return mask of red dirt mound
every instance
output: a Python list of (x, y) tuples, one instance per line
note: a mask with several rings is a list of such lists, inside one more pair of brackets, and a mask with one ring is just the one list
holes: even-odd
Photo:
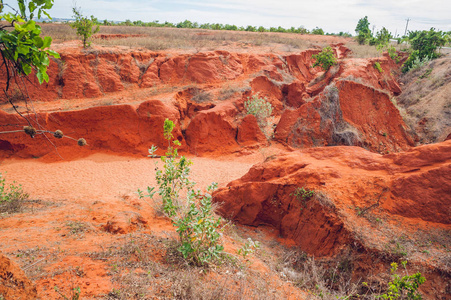
[[(220, 213), (242, 224), (254, 226), (269, 225), (280, 231), (281, 236), (293, 240), (300, 249), (316, 257), (337, 256), (351, 245), (360, 245), (356, 251), (369, 254), (364, 260), (373, 256), (391, 259), (402, 251), (425, 270), (433, 278), (436, 268), (447, 275), (432, 285), (444, 294), (446, 288), (438, 283), (451, 277), (451, 270), (446, 262), (446, 253), (442, 245), (450, 242), (451, 222), (449, 202), (451, 204), (451, 140), (440, 144), (417, 147), (405, 152), (382, 156), (357, 147), (329, 147), (305, 149), (284, 154), (252, 167), (248, 173), (241, 178), (232, 182), (214, 194), (216, 202), (221, 203)], [(416, 246), (429, 238), (431, 242), (427, 252), (418, 247), (411, 247), (413, 242)], [(431, 232), (444, 232), (445, 236), (433, 237)], [(364, 273), (375, 267), (369, 261)], [(314, 191), (314, 196), (306, 194), (310, 190)]]
[[(336, 227), (341, 229), (333, 233), (336, 239), (346, 241), (337, 233), (344, 230), (343, 234), (347, 235), (350, 229), (342, 225), (348, 220), (335, 214), (331, 207), (341, 210), (349, 210), (348, 205), (368, 206), (377, 203), (377, 207), (382, 207), (385, 214), (394, 214), (409, 218), (418, 218), (428, 222), (451, 224), (449, 205), (451, 198), (450, 190), (451, 140), (440, 144), (417, 147), (407, 152), (383, 156), (369, 152), (359, 147), (330, 147), (307, 149), (288, 153), (253, 167), (247, 174), (216, 193), (216, 201), (225, 203), (221, 209), (222, 213), (248, 225), (270, 224), (281, 230), (282, 234), (292, 238), (300, 244), (314, 245), (318, 234), (323, 234)], [(329, 194), (329, 204), (322, 198), (314, 205), (295, 198), (294, 193), (297, 187), (307, 187)], [(308, 251), (316, 255), (332, 254), (341, 244), (334, 241), (318, 247), (318, 252)], [(387, 189), (379, 200), (373, 203), (365, 198), (372, 193), (376, 184), (380, 190)], [(317, 231), (305, 230), (302, 225), (308, 220)], [(326, 227), (321, 225), (324, 219), (338, 219), (329, 222), (334, 226)], [(419, 193), (419, 189), (423, 189), (425, 184), (428, 191)], [(323, 205), (322, 211), (315, 207), (318, 203)], [(321, 217), (311, 215), (312, 212), (320, 213)], [(309, 204), (307, 209), (302, 207)], [(313, 240), (308, 242), (311, 235)]]
[(335, 145), (360, 145), (372, 151), (381, 153), (396, 152), (407, 149), (413, 145), (413, 141), (406, 131), (406, 126), (399, 113), (387, 94), (379, 91), (369, 86), (346, 80), (337, 80), (334, 84), (330, 85), (317, 97), (312, 101), (304, 104), (295, 110), (286, 109), (282, 115), (275, 131), (275, 139), (294, 147), (305, 147)]
[(237, 113), (236, 109), (231, 103), (226, 103), (207, 110), (200, 111), (191, 121), (186, 131), (186, 139), (192, 153), (199, 155), (206, 153), (224, 154), (233, 152), (238, 149), (239, 146), (236, 141), (236, 136), (237, 128), (234, 123), (234, 119)]
[[(344, 57), (349, 53), (343, 45), (333, 45), (334, 49), (340, 59), (339, 65), (324, 73), (318, 68), (311, 68), (313, 61), (312, 55), (320, 50), (309, 50), (286, 56), (267, 54), (232, 53), (225, 51), (215, 51), (193, 54), (169, 54), (146, 51), (122, 52), (113, 52), (102, 49), (81, 50), (67, 49), (61, 53), (63, 59), (52, 61), (49, 71), (51, 77), (49, 83), (42, 86), (29, 86), (30, 96), (48, 101), (41, 106), (52, 108), (36, 116), (30, 115), (34, 128), (42, 127), (52, 131), (58, 129), (75, 138), (83, 137), (89, 142), (85, 150), (69, 150), (72, 140), (55, 141), (55, 145), (63, 152), (72, 152), (66, 159), (85, 155), (91, 151), (109, 151), (128, 155), (145, 154), (152, 143), (164, 149), (161, 125), (166, 117), (177, 123), (177, 139), (185, 139), (190, 152), (200, 155), (234, 153), (250, 146), (257, 148), (267, 143), (253, 122), (245, 121), (244, 102), (249, 96), (256, 95), (267, 98), (274, 108), (271, 123), (265, 130), (266, 136), (271, 137), (276, 126), (274, 134), (276, 140), (293, 147), (304, 147), (334, 145), (358, 145), (379, 153), (395, 152), (407, 149), (413, 143), (405, 131), (405, 125), (387, 94), (377, 88), (387, 88), (395, 94), (396, 90), (383, 82), (393, 82), (392, 70), (398, 67), (387, 57), (378, 58), (384, 72), (377, 71), (373, 65), (373, 60), (361, 60), (355, 65)], [(31, 141), (22, 135), (4, 134), (0, 141), (1, 156), (6, 157), (14, 154), (18, 157), (40, 157), (54, 151), (54, 146), (41, 136)], [(112, 93), (120, 94), (112, 102), (111, 98), (94, 100), (90, 104), (103, 103), (124, 104), (94, 107), (75, 99), (67, 100), (76, 102), (81, 110), (52, 112), (56, 108), (48, 103), (59, 98), (101, 97)], [(7, 132), (20, 129), (27, 124), (15, 115), (2, 114), (2, 124)], [(163, 90), (152, 103), (144, 90), (139, 96), (129, 96), (130, 91), (139, 87)], [(240, 88), (231, 89), (234, 96), (222, 101), (219, 95), (226, 90), (223, 83), (232, 81)], [(353, 74), (361, 78), (359, 83), (339, 79), (344, 74)], [(21, 103), (19, 109), (25, 114), (29, 113), (25, 104)], [(168, 84), (174, 87), (167, 93)]]
[(26, 276), (23, 270), (20, 269), (18, 265), (7, 257), (0, 253), (0, 298), (5, 299), (17, 300), (36, 299), (37, 297), (37, 292), (36, 287), (32, 283)]
[[(320, 50), (308, 50), (285, 57), (272, 54), (264, 54), (232, 53), (225, 51), (215, 51), (192, 54), (182, 54), (160, 53), (142, 50), (124, 51), (112, 51), (99, 48), (93, 48), (88, 50), (70, 49), (63, 49), (60, 54), (62, 59), (52, 59), (48, 70), (49, 82), (39, 86), (34, 75), (29, 77), (31, 81), (27, 83), (27, 90), (31, 99), (43, 101), (52, 101), (57, 99), (86, 98), (98, 97), (108, 93), (121, 91), (127, 88), (146, 88), (158, 85), (168, 84), (209, 83), (219, 83), (240, 78), (244, 80), (254, 74), (260, 73), (268, 77), (272, 80), (284, 81), (280, 71), (291, 73), (301, 81), (310, 81), (319, 70), (309, 68), (313, 61), (311, 56)], [(0, 78), (0, 83), (4, 83), (5, 79), (3, 74)]]
[[(65, 138), (60, 140), (56, 139), (50, 134), (46, 134), (53, 144), (48, 141), (45, 135), (38, 135), (33, 139), (23, 133), (2, 134), (0, 142), (2, 156), (28, 157), (32, 156), (38, 157), (55, 152), (54, 144), (60, 151), (65, 153), (64, 158), (69, 159), (91, 154), (95, 151), (109, 151), (120, 153), (145, 155), (149, 147), (154, 144), (163, 149), (167, 146), (167, 142), (164, 138), (162, 125), (167, 117), (178, 124), (179, 114), (175, 107), (170, 107), (157, 100), (149, 100), (136, 107), (129, 105), (105, 106), (94, 107), (84, 110), (47, 113), (38, 114), (34, 120), (39, 121), (40, 126), (52, 131), (59, 129), (66, 135), (76, 138), (83, 137), (89, 143), (81, 149), (75, 145), (75, 141)], [(0, 110), (0, 115), (6, 124), (19, 124), (8, 126), (7, 130), (20, 130), (26, 123), (15, 114), (7, 114)], [(174, 136), (181, 141), (183, 140), (179, 125), (174, 132)], [(39, 129), (38, 125), (33, 126)]]

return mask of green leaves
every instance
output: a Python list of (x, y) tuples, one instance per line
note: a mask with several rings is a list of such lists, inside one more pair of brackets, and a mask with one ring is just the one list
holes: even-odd
[(312, 55), (312, 58), (316, 60), (312, 67), (321, 66), (323, 70), (327, 71), (333, 65), (337, 64), (337, 60), (331, 47), (327, 46), (329, 47), (322, 48), (324, 49), (319, 53), (315, 55)]
[[(28, 6), (25, 5), (27, 1), (18, 0), (20, 15), (15, 15), (8, 13), (0, 15), (0, 18), (5, 20), (15, 27), (13, 31), (0, 30), (0, 51), (2, 56), (6, 59), (11, 61), (10, 66), (13, 66), (18, 74), (29, 75), (34, 68), (39, 83), (48, 82), (49, 78), (47, 71), (50, 61), (48, 56), (50, 55), (56, 58), (60, 57), (57, 52), (48, 49), (52, 42), (52, 37), (41, 37), (41, 27), (32, 20), (35, 11), (38, 10), (38, 17), (42, 13), (46, 14), (45, 10), (50, 9), (53, 5), (53, 0), (32, 0), (28, 2)], [(28, 17), (27, 14), (27, 7), (28, 9)]]
[(262, 129), (266, 126), (266, 120), (272, 113), (273, 108), (271, 104), (265, 99), (267, 98), (260, 98), (254, 94), (251, 98), (248, 97), (248, 102), (247, 100), (244, 104), (246, 114), (251, 114), (255, 116), (259, 125)]
[[(213, 210), (211, 192), (217, 188), (217, 183), (212, 183), (207, 189), (207, 193), (203, 193), (199, 190), (194, 190), (194, 183), (189, 180), (190, 166), (192, 162), (183, 156), (177, 159), (177, 149), (172, 147), (172, 144), (177, 145), (181, 145), (177, 140), (171, 141), (174, 139), (172, 132), (175, 126), (173, 122), (167, 119), (164, 121), (164, 136), (168, 140), (169, 144), (166, 155), (161, 157), (163, 164), (163, 169), (157, 169), (156, 174), (156, 178), (158, 190), (153, 187), (148, 187), (146, 196), (142, 191), (138, 190), (139, 198), (148, 197), (153, 198), (157, 193), (162, 199), (162, 207), (164, 212), (171, 220), (179, 236), (180, 244), (178, 250), (184, 258), (199, 266), (207, 264), (219, 258), (223, 250), (223, 246), (220, 243), (221, 235), (219, 231), (221, 223), (221, 219), (215, 217)], [(155, 157), (156, 147), (152, 147), (149, 151), (151, 157)], [(182, 200), (181, 194), (186, 194), (185, 201)]]
[(368, 17), (366, 16), (363, 18), (359, 19), (358, 23), (356, 27), (355, 32), (358, 34), (362, 33), (365, 34), (370, 34), (370, 32), (371, 32), (369, 28), (370, 22), (369, 24)]
[(415, 31), (409, 32), (409, 35), (407, 39), (410, 42), (412, 50), (408, 59), (403, 66), (403, 72), (406, 72), (413, 68), (424, 60), (433, 59), (437, 58), (440, 55), (436, 52), (437, 48), (444, 46), (449, 40), (449, 35), (444, 32), (440, 31), (436, 31), (432, 28), (428, 31), (425, 30), (421, 31)]
[(5, 213), (11, 213), (19, 211), (22, 202), (27, 199), (29, 195), (24, 192), (21, 185), (9, 184), (9, 186), (6, 184), (5, 179), (0, 172), (0, 214)]
[(46, 48), (50, 47), (52, 40), (52, 38), (48, 36), (46, 36), (43, 41), (43, 43), (41, 47), (42, 48)]
[[(422, 273), (417, 273), (413, 275), (406, 275), (402, 277), (396, 273), (398, 267), (398, 263), (392, 263), (391, 266), (392, 281), (388, 285), (388, 289), (386, 293), (379, 296), (378, 298), (386, 299), (391, 300), (402, 299), (421, 300), (422, 298), (421, 294), (417, 291), (420, 285), (424, 283), (427, 280), (420, 274)], [(402, 262), (402, 264), (405, 269), (406, 262)]]
[(75, 18), (75, 22), (71, 23), (70, 25), (71, 27), (76, 29), (77, 31), (77, 35), (81, 36), (83, 44), (84, 49), (85, 48), (89, 47), (91, 43), (90, 42), (89, 40), (92, 35), (93, 34), (99, 31), (100, 27), (96, 26), (97, 27), (93, 29), (93, 28), (96, 23), (96, 18), (93, 16), (89, 19), (81, 14), (80, 9), (80, 8), (73, 7), (73, 17)]

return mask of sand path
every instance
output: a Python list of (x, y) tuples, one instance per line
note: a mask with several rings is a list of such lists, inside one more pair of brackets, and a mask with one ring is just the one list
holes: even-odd
[[(138, 188), (144, 189), (147, 185), (155, 185), (155, 162), (158, 162), (158, 166), (162, 167), (162, 162), (158, 159), (124, 157), (98, 153), (85, 158), (73, 161), (66, 161), (51, 163), (47, 163), (36, 160), (6, 160), (0, 163), (0, 172), (5, 173), (8, 180), (22, 184), (23, 188), (33, 198), (45, 200), (84, 200), (88, 201), (109, 199), (134, 195)], [(257, 153), (246, 157), (229, 157), (218, 159), (194, 157), (190, 157), (193, 163), (190, 178), (197, 183), (197, 188), (203, 188), (213, 182), (217, 182), (222, 187), (229, 182), (240, 177), (246, 173), (252, 165), (263, 160), (263, 156)]]

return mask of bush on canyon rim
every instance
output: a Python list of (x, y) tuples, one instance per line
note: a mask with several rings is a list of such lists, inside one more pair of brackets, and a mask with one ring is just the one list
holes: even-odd
[(447, 33), (440, 31), (435, 31), (435, 28), (432, 28), (428, 31), (425, 30), (421, 31), (411, 31), (406, 39), (411, 45), (411, 52), (408, 59), (404, 64), (402, 70), (404, 73), (415, 67), (419, 62), (424, 61), (430, 60), (439, 57), (439, 54), (436, 50), (450, 42), (450, 37)]
[(336, 64), (337, 64), (337, 60), (331, 47), (325, 47), (321, 52), (315, 55), (312, 55), (312, 58), (316, 60), (312, 67), (321, 66), (323, 70), (327, 71), (332, 66)]
[(74, 7), (73, 10), (73, 17), (75, 18), (75, 22), (71, 23), (70, 25), (71, 27), (76, 29), (77, 31), (77, 35), (79, 35), (82, 39), (83, 47), (85, 48), (89, 47), (91, 43), (89, 39), (92, 35), (93, 34), (98, 32), (100, 28), (97, 24), (93, 31), (93, 28), (95, 24), (95, 19), (93, 15), (90, 19), (82, 15), (79, 8)]

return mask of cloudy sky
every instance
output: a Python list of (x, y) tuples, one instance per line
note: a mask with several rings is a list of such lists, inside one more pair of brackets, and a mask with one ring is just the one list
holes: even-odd
[[(352, 34), (359, 19), (368, 15), (371, 30), (374, 24), (376, 30), (384, 26), (393, 33), (404, 33), (407, 18), (411, 19), (408, 26), (408, 30), (424, 30), (433, 27), (446, 31), (451, 31), (451, 0), (445, 0), (314, 0), (310, 1), (294, 0), (191, 0), (185, 1), (173, 0), (76, 0), (76, 6), (81, 7), (84, 15), (93, 15), (101, 20), (105, 19), (123, 21), (127, 19), (132, 20), (152, 21), (156, 20), (176, 23), (187, 19), (193, 22), (232, 24), (240, 26), (254, 25), (252, 26), (276, 27), (281, 26), (285, 28), (303, 26), (308, 29), (319, 27), (323, 28), (326, 32), (348, 32)], [(70, 18), (72, 14), (73, 0), (55, 0), (54, 7), (50, 12), (53, 17)], [(15, 1), (4, 0), (7, 4)]]

